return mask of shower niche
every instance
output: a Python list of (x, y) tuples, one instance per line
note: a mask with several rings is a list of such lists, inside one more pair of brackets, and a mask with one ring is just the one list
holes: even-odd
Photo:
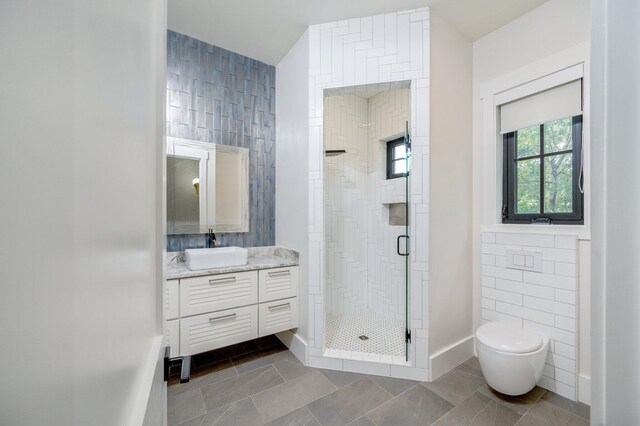
[(323, 125), (324, 153), (323, 173), (325, 270), (324, 277), (324, 356), (368, 360), (407, 366), (410, 341), (409, 322), (409, 285), (411, 224), (408, 220), (411, 167), (411, 140), (409, 135), (411, 111), (410, 81), (405, 81), (328, 89), (324, 91)]

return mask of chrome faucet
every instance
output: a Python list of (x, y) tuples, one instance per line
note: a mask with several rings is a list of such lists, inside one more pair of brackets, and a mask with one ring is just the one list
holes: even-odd
[(215, 232), (214, 234), (211, 228), (210, 228), (207, 233), (206, 246), (208, 248), (215, 248), (216, 238)]

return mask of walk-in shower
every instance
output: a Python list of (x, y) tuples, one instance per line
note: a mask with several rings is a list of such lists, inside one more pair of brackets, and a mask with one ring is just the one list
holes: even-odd
[(353, 359), (362, 359), (401, 364), (407, 361), (409, 339), (408, 324), (409, 245), (410, 229), (408, 220), (410, 165), (410, 140), (408, 132), (411, 108), (409, 81), (324, 90), (324, 158), (325, 324), (325, 355)]

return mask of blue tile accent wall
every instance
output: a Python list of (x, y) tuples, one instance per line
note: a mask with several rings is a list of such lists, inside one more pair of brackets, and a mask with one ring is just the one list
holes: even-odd
[[(167, 113), (166, 132), (168, 136), (241, 147), (250, 148), (250, 233), (217, 234), (218, 245), (225, 246), (230, 245), (247, 247), (275, 245), (275, 67), (170, 30), (167, 39)], [(205, 235), (172, 235), (167, 237), (167, 251), (175, 251), (204, 246)]]

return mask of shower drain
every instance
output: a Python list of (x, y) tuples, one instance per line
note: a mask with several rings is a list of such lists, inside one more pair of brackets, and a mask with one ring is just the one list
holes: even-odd
[(364, 341), (369, 339), (369, 337), (365, 335), (362, 335), (358, 337), (359, 339)]

